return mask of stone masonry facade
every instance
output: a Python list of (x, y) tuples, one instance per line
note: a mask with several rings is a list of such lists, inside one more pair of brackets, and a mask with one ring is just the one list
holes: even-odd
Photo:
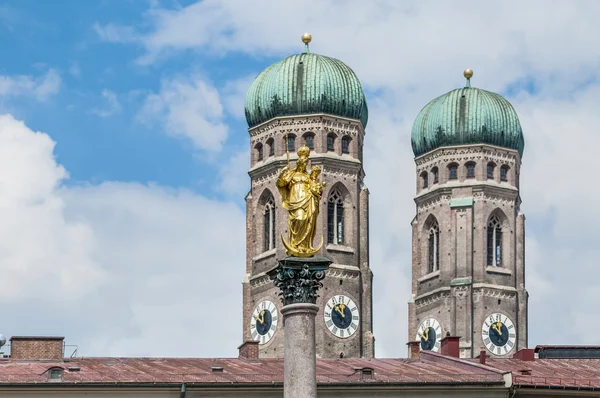
[[(492, 313), (502, 313), (512, 320), (516, 329), (516, 344), (509, 354), (527, 346), (527, 310), (528, 294), (525, 288), (524, 244), (525, 240), (525, 217), (520, 211), (519, 179), (520, 159), (517, 151), (486, 145), (467, 145), (439, 148), (415, 159), (416, 165), (417, 194), (415, 198), (417, 213), (412, 223), (412, 295), (409, 305), (408, 339), (414, 341), (419, 324), (428, 317), (434, 318), (442, 325), (442, 335), (460, 336), (460, 356), (475, 357), (484, 346), (481, 333), (483, 321)], [(492, 216), (501, 222), (501, 264), (488, 265), (487, 228)], [(438, 247), (439, 270), (431, 271), (429, 234), (435, 222), (439, 227)], [(450, 167), (456, 167), (456, 179), (450, 179)], [(488, 176), (488, 165), (491, 165), (492, 175)], [(474, 174), (468, 175), (469, 164), (471, 170)]]
[[(249, 172), (252, 187), (246, 197), (247, 217), (246, 221), (247, 251), (246, 275), (243, 282), (243, 340), (251, 340), (250, 326), (252, 311), (263, 300), (272, 301), (280, 314), (282, 306), (277, 289), (267, 275), (268, 271), (277, 266), (277, 260), (287, 257), (281, 239), (281, 233), (287, 233), (287, 211), (281, 207), (281, 199), (276, 186), (276, 180), (280, 170), (287, 165), (286, 154), (287, 137), (295, 137), (295, 150), (305, 143), (308, 136), (312, 136), (313, 146), (310, 155), (310, 167), (318, 165), (322, 168), (321, 180), (326, 182), (320, 208), (315, 247), (323, 236), (324, 244), (317, 256), (326, 257), (333, 261), (324, 280), (317, 302), (320, 310), (316, 318), (316, 334), (317, 358), (361, 357), (370, 358), (374, 357), (374, 339), (372, 329), (372, 274), (369, 263), (368, 208), (369, 193), (363, 181), (364, 175), (362, 159), (364, 132), (362, 124), (356, 120), (321, 114), (305, 116), (276, 118), (250, 129), (251, 166)], [(347, 295), (357, 304), (360, 311), (360, 327), (350, 338), (340, 338), (331, 333), (326, 326), (323, 316), (323, 306), (333, 295)], [(343, 202), (343, 244), (327, 243), (327, 203), (333, 192), (338, 192)], [(283, 325), (280, 321), (272, 340), (259, 346), (260, 358), (270, 358), (283, 357), (284, 337)], [(275, 247), (265, 251), (265, 206), (271, 199), (275, 206)], [(327, 136), (333, 137), (334, 149), (328, 151)], [(289, 152), (290, 161), (292, 168), (297, 158), (296, 152)], [(342, 138), (349, 143), (347, 150), (342, 150)]]

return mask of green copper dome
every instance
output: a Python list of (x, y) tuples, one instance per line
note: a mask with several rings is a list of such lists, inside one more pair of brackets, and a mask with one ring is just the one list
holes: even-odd
[(365, 97), (360, 82), (354, 72), (345, 64), (339, 60), (311, 53), (303, 53), (288, 57), (269, 66), (258, 75), (251, 85), (247, 93), (245, 101), (245, 112), (247, 123), (250, 128), (276, 117), (298, 115), (324, 113), (360, 120), (365, 128), (368, 120), (368, 111)]
[(524, 137), (517, 113), (509, 102), (499, 94), (475, 88), (466, 87), (451, 91), (433, 100), (425, 106), (417, 116), (413, 126), (411, 139), (414, 155), (418, 156), (440, 147), (469, 144), (487, 144), (517, 150), (522, 157), (524, 146)]

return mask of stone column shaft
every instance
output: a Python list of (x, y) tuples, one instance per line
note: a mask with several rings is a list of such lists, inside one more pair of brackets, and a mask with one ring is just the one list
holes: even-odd
[(316, 355), (315, 332), (315, 319), (319, 309), (318, 305), (307, 303), (285, 305), (282, 310), (285, 333), (284, 372), (284, 398), (311, 398), (317, 396), (316, 381)]

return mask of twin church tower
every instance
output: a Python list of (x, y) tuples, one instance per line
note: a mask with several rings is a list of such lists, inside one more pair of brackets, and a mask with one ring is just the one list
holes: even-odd
[[(415, 120), (411, 136), (416, 165), (416, 215), (412, 222), (412, 293), (408, 305), (408, 335), (410, 341), (418, 341), (422, 350), (439, 351), (441, 339), (448, 334), (460, 337), (461, 357), (473, 357), (484, 347), (491, 355), (504, 356), (527, 346), (527, 296), (524, 277), (524, 216), (520, 211), (519, 174), (524, 142), (520, 124), (514, 108), (500, 95), (470, 86), (471, 70), (465, 70), (466, 85), (437, 98), (425, 106)], [(309, 52), (310, 35), (304, 34), (305, 51), (273, 64), (256, 76), (246, 95), (245, 110), (250, 136), (251, 163), (250, 168), (251, 188), (246, 197), (246, 273), (243, 283), (243, 338), (258, 341), (261, 358), (282, 357), (284, 342), (280, 300), (277, 289), (267, 274), (286, 254), (280, 237), (287, 231), (287, 211), (282, 207), (276, 183), (281, 169), (296, 160), (299, 147), (310, 149), (311, 167), (320, 166), (321, 180), (326, 183), (321, 200), (315, 244), (323, 237), (324, 241), (318, 254), (332, 260), (317, 301), (320, 310), (316, 322), (316, 351), (319, 358), (374, 357), (372, 269), (369, 259), (369, 192), (364, 182), (363, 147), (368, 117), (368, 108), (361, 84), (354, 72), (341, 61)]]

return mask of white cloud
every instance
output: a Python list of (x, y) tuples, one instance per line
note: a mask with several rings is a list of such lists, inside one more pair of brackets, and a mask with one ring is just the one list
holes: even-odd
[(167, 134), (176, 137), (186, 138), (197, 148), (210, 151), (219, 151), (228, 134), (228, 128), (223, 119), (223, 108), (218, 91), (207, 82), (196, 77), (191, 79), (179, 78), (162, 81), (160, 92), (149, 94), (146, 98), (142, 109), (138, 115), (138, 120), (149, 125), (158, 122), (162, 124)]
[(102, 92), (102, 96), (106, 103), (104, 108), (92, 108), (91, 113), (95, 114), (103, 118), (109, 117), (119, 113), (122, 111), (122, 107), (120, 103), (116, 94), (108, 89), (104, 89)]
[(81, 76), (81, 69), (79, 63), (75, 61), (71, 61), (68, 71), (73, 77), (78, 78)]
[[(2, 332), (6, 334), (66, 334), (69, 343), (80, 345), (79, 355), (233, 355), (241, 339), (239, 299), (242, 295), (238, 265), (244, 264), (244, 214), (235, 204), (215, 202), (185, 190), (166, 189), (161, 186), (110, 182), (95, 186), (66, 187), (60, 184), (68, 175), (53, 157), (54, 142), (46, 134), (33, 131), (9, 115), (0, 116), (0, 258), (2, 265), (0, 296), (4, 304)], [(231, 309), (224, 317), (223, 308)], [(213, 344), (216, 335), (220, 344)]]
[(61, 84), (60, 74), (51, 68), (45, 75), (36, 77), (26, 75), (10, 76), (0, 75), (0, 97), (6, 97), (29, 96), (33, 97), (39, 101), (44, 101), (59, 92)]
[(127, 43), (132, 42), (136, 40), (136, 35), (132, 27), (123, 26), (119, 26), (112, 24), (110, 24), (103, 26), (97, 23), (93, 24), (93, 28), (96, 33), (101, 40), (113, 43)]

